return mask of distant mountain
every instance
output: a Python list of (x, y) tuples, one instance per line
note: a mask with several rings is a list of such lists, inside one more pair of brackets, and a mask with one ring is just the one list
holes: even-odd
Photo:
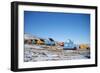
[(26, 33), (24, 33), (24, 39), (41, 39), (39, 37)]

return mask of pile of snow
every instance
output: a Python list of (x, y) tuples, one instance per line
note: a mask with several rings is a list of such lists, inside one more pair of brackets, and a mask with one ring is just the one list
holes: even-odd
[(31, 45), (25, 44), (24, 46), (27, 50), (27, 48), (38, 49), (45, 49), (41, 47), (43, 46), (35, 45)]

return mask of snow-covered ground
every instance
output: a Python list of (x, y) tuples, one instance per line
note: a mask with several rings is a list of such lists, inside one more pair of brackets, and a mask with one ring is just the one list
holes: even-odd
[(89, 59), (90, 57), (90, 51), (88, 50), (63, 50), (62, 47), (57, 46), (55, 47), (51, 47), (43, 45), (42, 46), (36, 45), (25, 45), (24, 52), (24, 61), (27, 62), (32, 62), (43, 61), (58, 60), (68, 60), (83, 59)]

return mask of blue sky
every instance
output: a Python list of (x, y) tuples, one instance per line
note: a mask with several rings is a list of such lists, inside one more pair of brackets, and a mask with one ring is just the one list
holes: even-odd
[(90, 15), (88, 14), (71, 13), (66, 13), (50, 12), (40, 12), (28, 11), (24, 11), (24, 32), (27, 33), (40, 37), (45, 38), (50, 38), (50, 37), (57, 41), (61, 41), (65, 42), (68, 39), (70, 39), (76, 43), (80, 44), (81, 43), (89, 43), (90, 41)]

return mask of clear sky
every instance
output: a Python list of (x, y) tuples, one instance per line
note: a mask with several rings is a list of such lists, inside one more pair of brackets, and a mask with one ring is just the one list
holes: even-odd
[(90, 41), (90, 14), (86, 14), (72, 13), (66, 13), (50, 12), (40, 12), (28, 11), (24, 11), (24, 33), (28, 33), (39, 37), (46, 38), (52, 38), (57, 41), (61, 41), (65, 42), (68, 39), (70, 39), (76, 43), (80, 44), (81, 43), (89, 43)]

